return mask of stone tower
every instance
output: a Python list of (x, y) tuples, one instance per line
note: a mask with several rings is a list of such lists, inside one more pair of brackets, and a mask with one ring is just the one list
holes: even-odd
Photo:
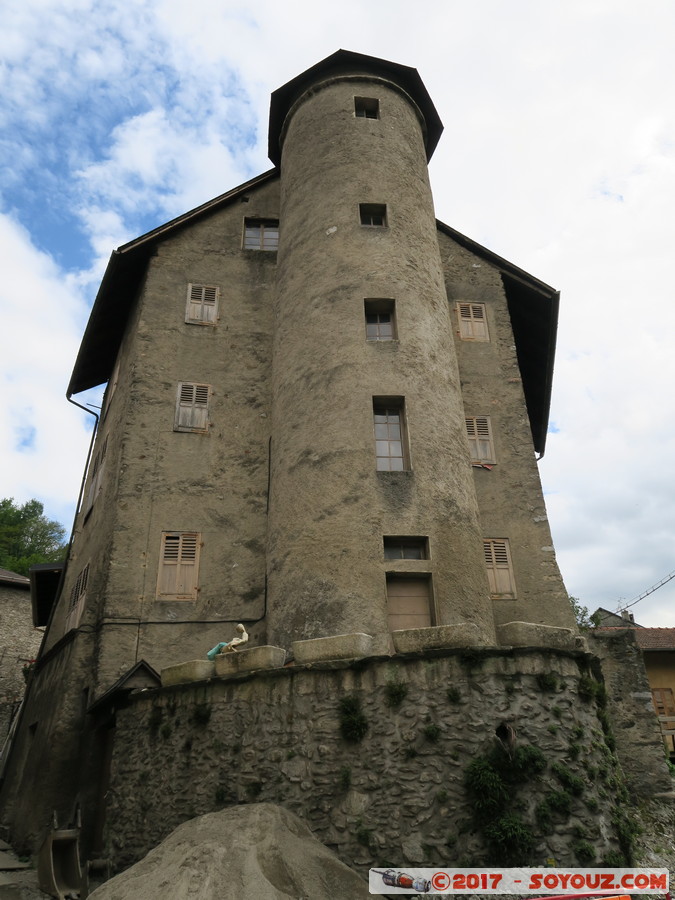
[[(272, 94), (270, 154), (281, 170), (280, 230), (273, 358), (271, 481), (268, 543), (269, 633), (274, 643), (351, 631), (385, 635), (394, 627), (474, 622), (486, 640), (494, 635), (473, 475), (467, 461), (466, 427), (449, 305), (447, 301), (427, 165), (442, 126), (416, 70), (342, 50)], [(402, 538), (419, 548), (419, 560), (398, 572), (387, 538)], [(396, 340), (367, 340), (366, 321), (383, 321), (396, 331)], [(402, 541), (401, 557), (414, 552)]]

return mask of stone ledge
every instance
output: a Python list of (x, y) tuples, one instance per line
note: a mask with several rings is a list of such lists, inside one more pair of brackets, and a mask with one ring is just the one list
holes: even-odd
[(165, 668), (161, 670), (161, 683), (163, 687), (195, 681), (201, 681), (214, 677), (214, 663), (208, 660), (202, 659), (188, 661)]
[(572, 629), (525, 622), (510, 622), (496, 627), (497, 639), (500, 646), (525, 647), (537, 648), (542, 647), (569, 650), (583, 650), (584, 641)]
[(230, 652), (216, 656), (214, 663), (216, 676), (220, 676), (249, 671), (257, 669), (278, 668), (284, 665), (287, 652), (282, 648), (270, 645), (265, 645), (252, 648)]
[(370, 635), (363, 633), (353, 633), (292, 642), (292, 651), (296, 664), (302, 664), (329, 660), (361, 658), (371, 655), (373, 639)]
[(397, 653), (404, 653), (435, 649), (468, 647), (482, 647), (487, 646), (487, 642), (483, 637), (478, 627), (472, 623), (459, 623), (455, 624), (412, 629), (398, 630), (392, 632), (393, 643)]

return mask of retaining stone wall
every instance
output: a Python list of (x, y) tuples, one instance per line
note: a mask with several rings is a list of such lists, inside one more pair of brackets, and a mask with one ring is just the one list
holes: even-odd
[[(513, 793), (513, 811), (530, 825), (534, 836), (533, 863), (543, 864), (552, 859), (560, 866), (580, 865), (579, 844), (589, 844), (597, 864), (619, 851), (612, 820), (624, 781), (615, 756), (607, 746), (594, 701), (579, 695), (579, 675), (591, 662), (587, 654), (562, 651), (490, 650), (441, 651), (278, 669), (140, 693), (118, 714), (106, 823), (107, 852), (117, 870), (134, 863), (182, 821), (224, 806), (261, 801), (278, 802), (302, 816), (319, 838), (346, 862), (365, 871), (370, 865), (496, 865), (482, 834), (472, 825), (472, 811), (464, 783), (464, 771), (473, 760), (499, 745), (494, 731), (504, 722), (516, 730), (516, 746), (533, 745), (543, 751), (548, 768)], [(551, 767), (557, 762), (583, 781), (579, 795), (570, 795), (570, 813), (555, 813), (545, 827), (538, 824), (535, 810), (544, 798), (564, 788)], [(347, 741), (341, 734), (340, 700), (346, 696), (356, 698), (368, 729), (360, 742)]]

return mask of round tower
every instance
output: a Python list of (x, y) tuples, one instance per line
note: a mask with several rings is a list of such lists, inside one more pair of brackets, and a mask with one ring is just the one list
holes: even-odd
[(427, 164), (443, 126), (415, 69), (341, 50), (272, 94), (269, 155), (282, 171), (273, 374), (273, 399), (268, 551), (268, 640), (286, 646), (293, 640), (353, 632), (383, 635), (400, 628), (473, 622), (488, 640), (494, 631), (449, 308), (444, 285)]

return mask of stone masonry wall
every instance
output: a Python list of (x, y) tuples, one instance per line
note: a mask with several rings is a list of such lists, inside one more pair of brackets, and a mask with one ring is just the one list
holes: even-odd
[(0, 584), (0, 634), (2, 634), (2, 644), (0, 648), (0, 744), (5, 740), (13, 716), (24, 693), (26, 682), (22, 671), (24, 666), (36, 658), (43, 635), (42, 631), (33, 628), (29, 590)]
[(118, 711), (106, 824), (107, 853), (118, 871), (136, 861), (184, 820), (225, 806), (262, 801), (277, 802), (302, 816), (319, 838), (345, 861), (363, 871), (372, 865), (496, 865), (495, 837), (476, 827), (464, 780), (468, 765), (490, 753), (515, 755), (528, 744), (539, 749), (543, 771), (526, 773), (522, 784), (510, 787), (508, 814), (519, 818), (532, 839), (526, 861), (541, 865), (552, 858), (561, 866), (622, 861), (616, 833), (617, 803), (626, 798), (621, 771), (598, 716), (599, 707), (588, 691), (590, 656), (580, 653), (490, 648), (486, 650), (450, 650), (283, 668), (135, 694), (128, 707)]

